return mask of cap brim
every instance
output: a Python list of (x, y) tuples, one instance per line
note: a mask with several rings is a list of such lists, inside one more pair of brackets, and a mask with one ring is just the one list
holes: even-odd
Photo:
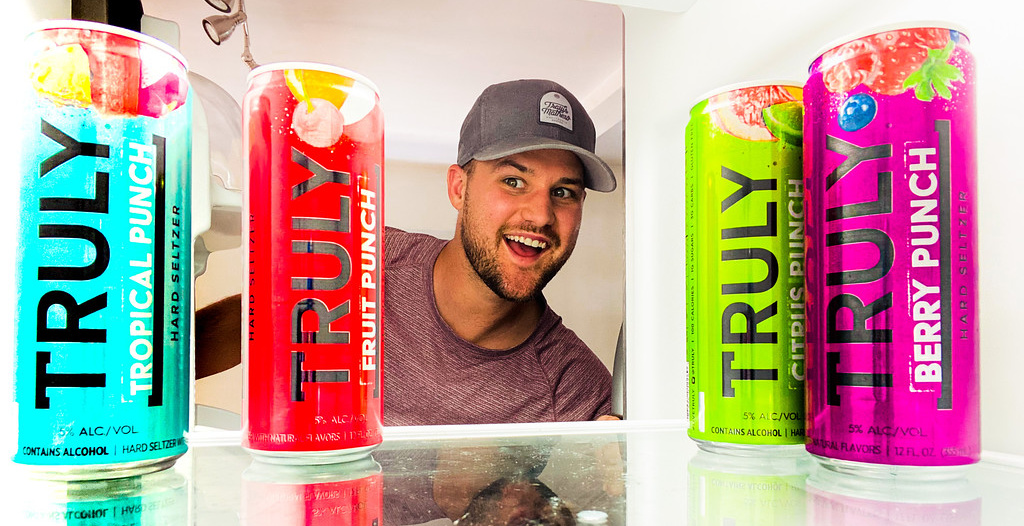
[(569, 143), (548, 138), (532, 137), (510, 139), (492, 144), (473, 154), (470, 159), (459, 159), (459, 164), (464, 165), (472, 159), (488, 161), (527, 151), (546, 149), (555, 149), (571, 151), (580, 159), (584, 169), (584, 179), (585, 187), (600, 192), (610, 192), (616, 189), (617, 183), (611, 168), (601, 159), (590, 151)]

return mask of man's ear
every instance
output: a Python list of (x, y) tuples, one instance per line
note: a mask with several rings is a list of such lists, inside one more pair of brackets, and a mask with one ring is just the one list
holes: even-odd
[(456, 210), (461, 211), (465, 197), (465, 191), (468, 180), (468, 174), (463, 168), (456, 164), (452, 164), (449, 168), (447, 174), (447, 186), (448, 196), (451, 203)]

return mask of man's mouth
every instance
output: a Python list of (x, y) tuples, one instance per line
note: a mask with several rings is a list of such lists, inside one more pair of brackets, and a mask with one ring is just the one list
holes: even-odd
[(505, 235), (506, 244), (513, 253), (521, 257), (535, 257), (548, 247), (548, 242), (520, 235)]

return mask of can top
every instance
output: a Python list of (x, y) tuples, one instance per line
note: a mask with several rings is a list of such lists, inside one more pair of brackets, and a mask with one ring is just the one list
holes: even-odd
[(773, 79), (771, 80), (747, 81), (734, 83), (725, 85), (708, 91), (704, 93), (688, 106), (690, 108), (689, 112), (692, 112), (697, 105), (707, 100), (716, 95), (736, 90), (754, 87), (765, 86), (777, 86), (794, 87), (803, 89), (805, 83), (792, 79)]
[(176, 60), (187, 70), (189, 69), (187, 61), (179, 51), (169, 44), (151, 36), (116, 26), (89, 21), (70, 19), (72, 20), (48, 20), (36, 23), (31, 26), (25, 38), (41, 31), (63, 29), (77, 29), (103, 32), (133, 39), (165, 52)]
[(327, 64), (313, 62), (295, 61), (285, 61), (272, 63), (261, 65), (251, 70), (247, 77), (247, 84), (252, 82), (252, 79), (256, 76), (266, 72), (278, 70), (307, 70), (320, 71), (339, 75), (350, 78), (371, 88), (377, 97), (380, 98), (380, 92), (377, 86), (373, 82), (363, 75), (347, 69)]
[(808, 71), (812, 67), (815, 61), (827, 52), (844, 44), (879, 33), (904, 29), (919, 28), (939, 28), (953, 30), (965, 36), (969, 34), (964, 25), (942, 20), (922, 20), (918, 21), (913, 21), (895, 22), (881, 25), (851, 33), (846, 36), (831, 41), (817, 50), (813, 57), (809, 66)]

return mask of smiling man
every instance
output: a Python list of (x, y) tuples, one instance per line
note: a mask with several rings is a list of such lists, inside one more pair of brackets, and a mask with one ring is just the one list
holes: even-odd
[(416, 425), (591, 420), (610, 413), (611, 381), (607, 368), (547, 304), (541, 291), (573, 252), (581, 223), (586, 189), (609, 192), (617, 186), (610, 168), (594, 154), (595, 126), (577, 99), (560, 85), (546, 80), (522, 80), (492, 85), (481, 94), (467, 116), (461, 131), (458, 160), (447, 172), (448, 197), (458, 213), (453, 240), (448, 241), (388, 228), (385, 238), (385, 279), (383, 385), (385, 425)]

